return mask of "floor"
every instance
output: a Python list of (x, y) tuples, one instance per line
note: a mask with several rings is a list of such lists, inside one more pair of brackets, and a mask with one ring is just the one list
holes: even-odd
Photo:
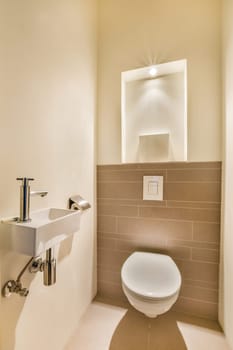
[(188, 316), (183, 314), (171, 311), (154, 319), (150, 319), (132, 308), (128, 308), (116, 306), (95, 301), (90, 306), (80, 323), (79, 327), (67, 346), (64, 350), (186, 350), (205, 350), (209, 349), (214, 350), (230, 350), (226, 343), (224, 336), (216, 322)]

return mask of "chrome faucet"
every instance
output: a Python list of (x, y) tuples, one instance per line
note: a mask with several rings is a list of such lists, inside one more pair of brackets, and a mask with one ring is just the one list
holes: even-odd
[(46, 191), (32, 191), (31, 193), (30, 189), (29, 182), (34, 180), (33, 178), (29, 178), (23, 177), (25, 178), (18, 178), (16, 179), (22, 181), (22, 183), (20, 187), (20, 213), (19, 222), (27, 222), (31, 220), (30, 217), (30, 196), (36, 196), (38, 195), (42, 197), (46, 196), (49, 193)]

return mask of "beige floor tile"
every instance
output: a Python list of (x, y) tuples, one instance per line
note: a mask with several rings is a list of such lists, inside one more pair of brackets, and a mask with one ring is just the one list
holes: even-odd
[(79, 327), (68, 344), (64, 350), (108, 350), (111, 340), (113, 334), (119, 323), (124, 316), (127, 310), (119, 307), (102, 304), (97, 302), (93, 302), (88, 309), (86, 313), (81, 320)]
[(208, 349), (215, 350), (230, 350), (227, 344), (224, 336), (217, 322), (196, 317), (188, 316), (178, 312), (171, 311), (154, 319), (148, 318), (125, 304), (121, 306), (111, 306), (106, 299), (106, 304), (101, 302), (93, 302), (80, 322), (80, 325), (67, 346), (64, 350), (187, 350), (204, 350)]
[(187, 323), (178, 322), (178, 326), (181, 332), (187, 346), (187, 350), (204, 350), (208, 349), (215, 350), (230, 350), (230, 348), (227, 344), (223, 334), (221, 332), (204, 328), (195, 325), (185, 324)]

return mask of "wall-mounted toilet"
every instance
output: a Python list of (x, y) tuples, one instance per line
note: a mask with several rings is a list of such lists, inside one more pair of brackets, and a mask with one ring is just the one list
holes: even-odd
[(146, 252), (133, 252), (124, 263), (121, 270), (122, 287), (125, 294), (131, 305), (136, 309), (149, 317), (155, 317), (160, 314), (162, 314), (169, 310), (176, 301), (178, 297), (181, 285), (181, 276), (180, 272), (172, 258), (166, 255)]

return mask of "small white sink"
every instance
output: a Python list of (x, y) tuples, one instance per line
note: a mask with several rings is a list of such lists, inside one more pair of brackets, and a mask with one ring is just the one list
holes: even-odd
[(55, 208), (48, 208), (31, 213), (31, 222), (19, 222), (14, 218), (1, 221), (0, 230), (9, 241), (10, 239), (9, 248), (20, 253), (31, 256), (37, 256), (39, 255), (48, 249), (58, 244), (69, 236), (69, 235), (78, 231), (80, 227), (80, 219), (81, 211)]

